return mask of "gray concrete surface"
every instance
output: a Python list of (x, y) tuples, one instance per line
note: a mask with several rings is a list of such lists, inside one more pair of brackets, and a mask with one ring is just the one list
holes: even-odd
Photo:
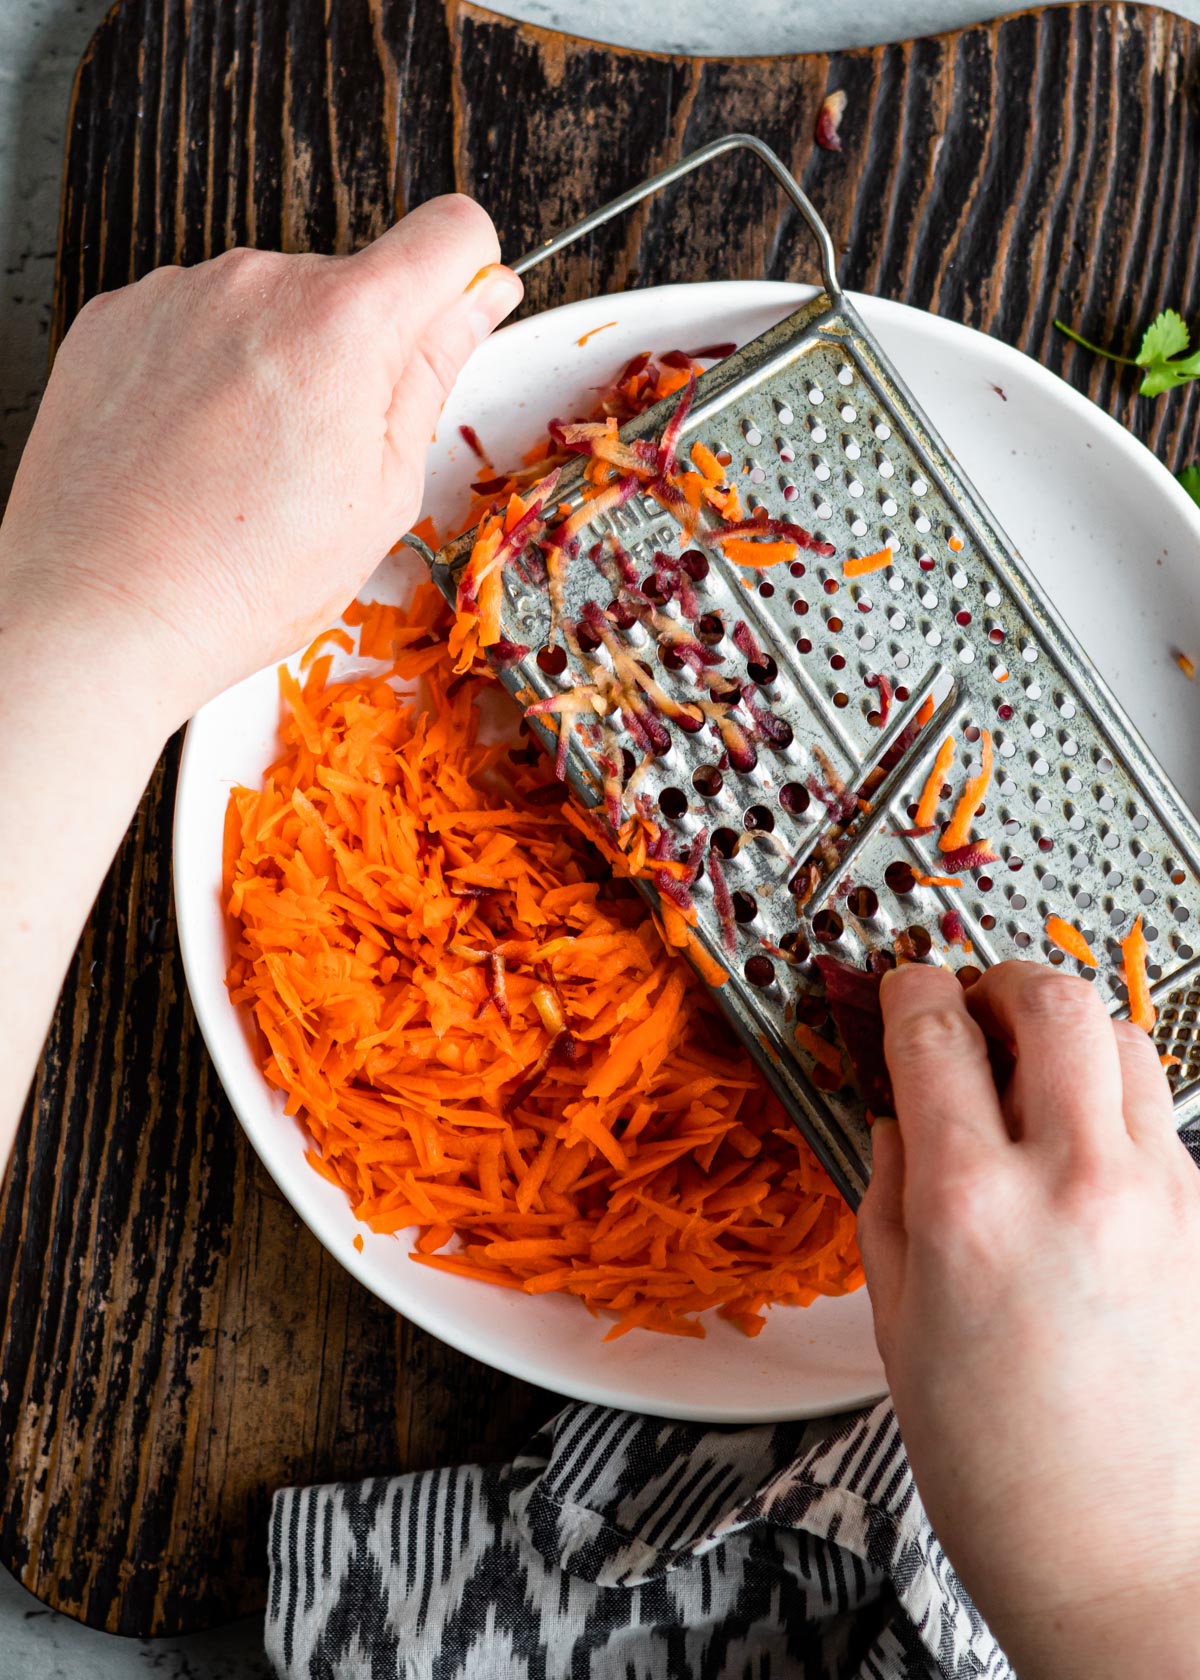
[[(4, 502), (44, 384), (66, 107), (74, 66), (107, 7), (107, 0), (0, 0), (0, 506)], [(1014, 10), (1024, 0), (737, 0), (695, 0), (652, 8), (640, 0), (507, 0), (493, 9), (547, 27), (574, 30), (596, 39), (654, 50), (700, 53), (766, 54), (843, 48), (917, 36)], [(164, 1680), (255, 1680), (270, 1673), (260, 1650), (260, 1626), (256, 1620), (190, 1640), (145, 1642), (120, 1640), (85, 1629), (47, 1611), (0, 1569), (0, 1680), (134, 1680), (143, 1673)], [(1200, 0), (1177, 0), (1175, 10), (1200, 22)]]

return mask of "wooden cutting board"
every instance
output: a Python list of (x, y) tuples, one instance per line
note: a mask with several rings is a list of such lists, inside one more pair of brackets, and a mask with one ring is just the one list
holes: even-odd
[[(236, 243), (345, 252), (429, 195), (457, 186), (483, 200), (513, 255), (682, 152), (735, 127), (757, 132), (790, 162), (834, 232), (845, 284), (911, 303), (994, 333), (1073, 379), (1176, 469), (1196, 455), (1199, 407), (1193, 390), (1148, 404), (1126, 372), (1070, 350), (1051, 327), (1056, 314), (1124, 350), (1160, 306), (1200, 315), (1198, 29), (1157, 10), (1109, 4), (1054, 7), (914, 44), (778, 60), (692, 60), (626, 52), (540, 32), (442, 0), (119, 0), (80, 64), (70, 116), (55, 317), (58, 338), (86, 299), (165, 262), (193, 263)], [(304, 1230), (253, 1157), (222, 1096), (187, 1003), (170, 899), (170, 825), (178, 750), (161, 763), (90, 922), (66, 986), (0, 1208), (0, 1467), (0, 1557), (44, 1601), (95, 1625), (130, 1634), (199, 1628), (263, 1603), (267, 1501), (278, 1484), (387, 1472), (510, 1452), (556, 1402), (448, 1351), (367, 1296)], [(530, 280), (527, 308), (632, 285), (718, 276), (809, 276), (811, 253), (773, 188), (745, 158), (714, 177), (646, 205)], [(840, 155), (812, 145), (814, 115), (826, 90), (848, 93)]]

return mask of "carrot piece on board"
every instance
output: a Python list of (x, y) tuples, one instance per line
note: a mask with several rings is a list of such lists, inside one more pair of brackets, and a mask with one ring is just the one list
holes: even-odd
[(945, 853), (957, 851), (969, 844), (972, 824), (990, 784), (993, 764), (993, 746), (990, 732), (985, 729), (981, 731), (981, 766), (978, 774), (969, 779), (955, 807), (949, 823), (939, 840), (939, 849)]
[(942, 787), (954, 761), (955, 753), (955, 743), (952, 736), (947, 736), (939, 747), (934, 764), (926, 780), (918, 804), (913, 826), (920, 828), (930, 828), (934, 823)]
[(728, 559), (738, 565), (758, 569), (764, 569), (786, 561), (794, 560), (797, 552), (796, 544), (790, 540), (778, 541), (757, 541), (745, 538), (727, 538), (722, 544), (722, 550)]
[(1061, 950), (1092, 969), (1097, 966), (1096, 958), (1089, 944), (1080, 931), (1057, 915), (1053, 914), (1048, 917), (1045, 927), (1046, 937)]
[(1149, 957), (1148, 946), (1143, 929), (1142, 917), (1138, 916), (1129, 932), (1121, 942), (1125, 981), (1129, 999), (1129, 1020), (1147, 1033), (1152, 1033), (1156, 1022), (1156, 1011), (1151, 999), (1149, 982), (1146, 970)]

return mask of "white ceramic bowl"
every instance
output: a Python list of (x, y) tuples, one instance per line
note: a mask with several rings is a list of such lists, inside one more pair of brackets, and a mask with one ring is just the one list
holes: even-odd
[[(275, 673), (264, 671), (209, 704), (189, 727), (177, 795), (174, 852), (177, 914), (186, 974), (201, 1029), (232, 1104), (265, 1166), (310, 1228), (362, 1283), (403, 1314), (473, 1357), (566, 1395), (668, 1416), (734, 1423), (818, 1415), (866, 1403), (885, 1389), (864, 1292), (800, 1309), (776, 1309), (754, 1341), (711, 1314), (704, 1342), (634, 1333), (606, 1346), (601, 1325), (572, 1299), (521, 1295), (414, 1265), (405, 1239), (375, 1235), (356, 1222), (343, 1195), (306, 1166), (302, 1133), (258, 1071), (249, 1033), (226, 993), (227, 933), (219, 902), (222, 824), (229, 788), (239, 782), (255, 785), (274, 754), (278, 707)], [(980, 489), (1187, 798), (1200, 802), (1200, 732), (1186, 723), (1197, 698), (1172, 662), (1178, 645), (1200, 654), (1200, 514), (1161, 465), (1114, 422), (1041, 367), (995, 340), (898, 305), (861, 297), (854, 301)], [(646, 290), (569, 305), (504, 329), (476, 353), (451, 398), (430, 455), (426, 511), (441, 525), (461, 507), (479, 465), (458, 436), (459, 423), (470, 422), (499, 464), (518, 459), (552, 415), (584, 411), (599, 387), (635, 352), (748, 340), (811, 294), (811, 287), (725, 282)], [(397, 599), (411, 583), (412, 571), (394, 560), (381, 569), (364, 594)]]

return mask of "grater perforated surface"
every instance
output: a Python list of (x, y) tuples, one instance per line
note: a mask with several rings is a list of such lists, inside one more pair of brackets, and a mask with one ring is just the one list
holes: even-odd
[[(669, 724), (670, 749), (648, 762), (637, 784), (685, 850), (703, 830), (735, 899), (736, 950), (724, 946), (709, 869), (694, 886), (700, 942), (731, 974), (716, 995), (849, 1199), (861, 1196), (869, 1171), (869, 1130), (856, 1093), (819, 1089), (820, 1071), (793, 1037), (797, 1018), (829, 1034), (811, 957), (824, 951), (862, 965), (876, 948), (962, 969), (1022, 956), (1080, 969), (1045, 937), (1046, 917), (1056, 913), (1083, 931), (1100, 965), (1083, 971), (1115, 1014), (1126, 1010), (1118, 943), (1139, 914), (1149, 943), (1158, 1048), (1181, 1058), (1172, 1075), (1179, 1124), (1200, 1114), (1200, 830), (843, 296), (825, 294), (702, 376), (682, 433), (681, 460), (698, 439), (717, 456), (746, 508), (798, 523), (835, 546), (831, 559), (808, 552), (764, 572), (744, 570), (705, 545), (689, 622), (675, 590), (657, 612), (699, 631), (743, 696), (734, 713), (754, 734), (754, 767), (734, 769), (714, 723), (693, 734)], [(994, 739), (995, 773), (973, 833), (989, 839), (1000, 860), (951, 888), (918, 885), (913, 877), (944, 872), (936, 836), (906, 834), (939, 743), (955, 736), (954, 792), (976, 763), (983, 728)], [(649, 582), (656, 550), (678, 557), (689, 543), (673, 515), (644, 495), (592, 523), (566, 573), (564, 617), (579, 622), (588, 601), (605, 611), (617, 600), (612, 579), (587, 555), (611, 531)], [(587, 680), (587, 668), (551, 633), (550, 601), (536, 565), (504, 569), (504, 636), (531, 651), (501, 676), (514, 695), (548, 697)], [(694, 673), (632, 613), (616, 611), (613, 635), (646, 662), (666, 694), (685, 704), (700, 692)], [(601, 803), (599, 755), (616, 743), (642, 759), (617, 714), (600, 733), (572, 728), (567, 777), (586, 805)], [(670, 398), (621, 430), (623, 440), (659, 438), (677, 403)], [(472, 546), (470, 533), (441, 554), (434, 574), (450, 597)], [(843, 579), (843, 561), (889, 547), (893, 564), (855, 582)], [(583, 462), (560, 479), (555, 500), (579, 504)], [(884, 774), (842, 830), (852, 796), (876, 768)], [(957, 911), (971, 951), (946, 939), (941, 917)], [(895, 687), (889, 716), (881, 718), (879, 677)], [(911, 725), (929, 695), (937, 709), (919, 733)], [(558, 735), (536, 723), (552, 751)]]

